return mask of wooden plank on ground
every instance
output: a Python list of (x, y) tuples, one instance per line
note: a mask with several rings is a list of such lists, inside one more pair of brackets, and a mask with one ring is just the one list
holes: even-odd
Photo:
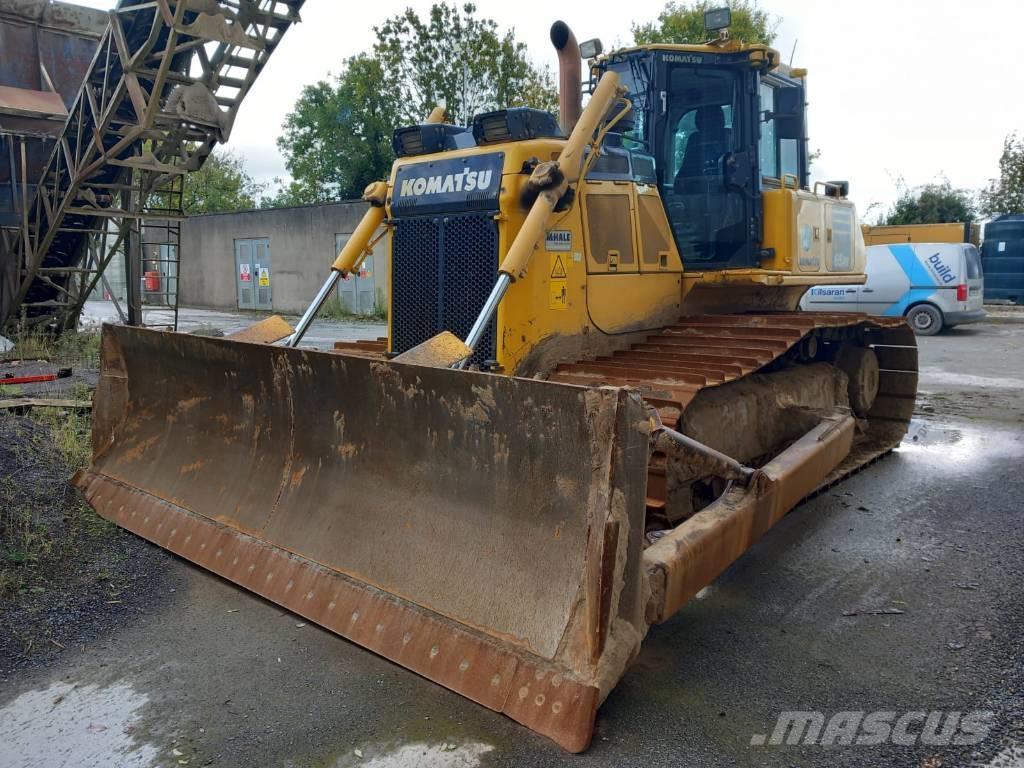
[(88, 410), (92, 408), (92, 403), (87, 400), (83, 400), (51, 398), (19, 397), (0, 400), (0, 411), (22, 408), (41, 407), (52, 407), (74, 409), (84, 409)]

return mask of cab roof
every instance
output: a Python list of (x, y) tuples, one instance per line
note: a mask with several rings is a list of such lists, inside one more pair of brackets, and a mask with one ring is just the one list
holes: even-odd
[(597, 58), (598, 64), (603, 64), (616, 57), (633, 53), (660, 52), (678, 52), (716, 54), (724, 54), (749, 52), (751, 61), (762, 62), (765, 69), (775, 69), (780, 65), (781, 57), (777, 50), (763, 43), (744, 43), (735, 39), (730, 38), (723, 40), (714, 40), (699, 44), (677, 44), (659, 43), (639, 45), (615, 50)]

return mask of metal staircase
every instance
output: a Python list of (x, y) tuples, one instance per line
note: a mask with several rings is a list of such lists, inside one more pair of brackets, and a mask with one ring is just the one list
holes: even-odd
[[(21, 226), (0, 231), (0, 331), (18, 324), (57, 332), (75, 327), (85, 302), (114, 258), (124, 256), (127, 306), (117, 310), (127, 324), (175, 327), (184, 176), (199, 169), (216, 144), (227, 141), (240, 105), (287, 29), (298, 21), (302, 0), (120, 0), (100, 41), (90, 67), (42, 173), (34, 198), (27, 193), (35, 179), (20, 178)], [(19, 162), (13, 139), (9, 145), (13, 178)], [(163, 311), (144, 313), (144, 302)]]

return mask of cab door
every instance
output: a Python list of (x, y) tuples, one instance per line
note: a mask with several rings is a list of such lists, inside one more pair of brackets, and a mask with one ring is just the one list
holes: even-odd
[(657, 53), (656, 87), (658, 94), (653, 153), (657, 159), (659, 188), (677, 249), (688, 270), (712, 270), (758, 266), (760, 258), (756, 250), (762, 233), (762, 204), (753, 124), (758, 113), (758, 80), (746, 54), (725, 55)]

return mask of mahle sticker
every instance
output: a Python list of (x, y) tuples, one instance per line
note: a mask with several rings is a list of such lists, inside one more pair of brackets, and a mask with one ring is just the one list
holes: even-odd
[(547, 233), (545, 244), (546, 251), (565, 252), (572, 251), (572, 233), (568, 230), (552, 230)]

